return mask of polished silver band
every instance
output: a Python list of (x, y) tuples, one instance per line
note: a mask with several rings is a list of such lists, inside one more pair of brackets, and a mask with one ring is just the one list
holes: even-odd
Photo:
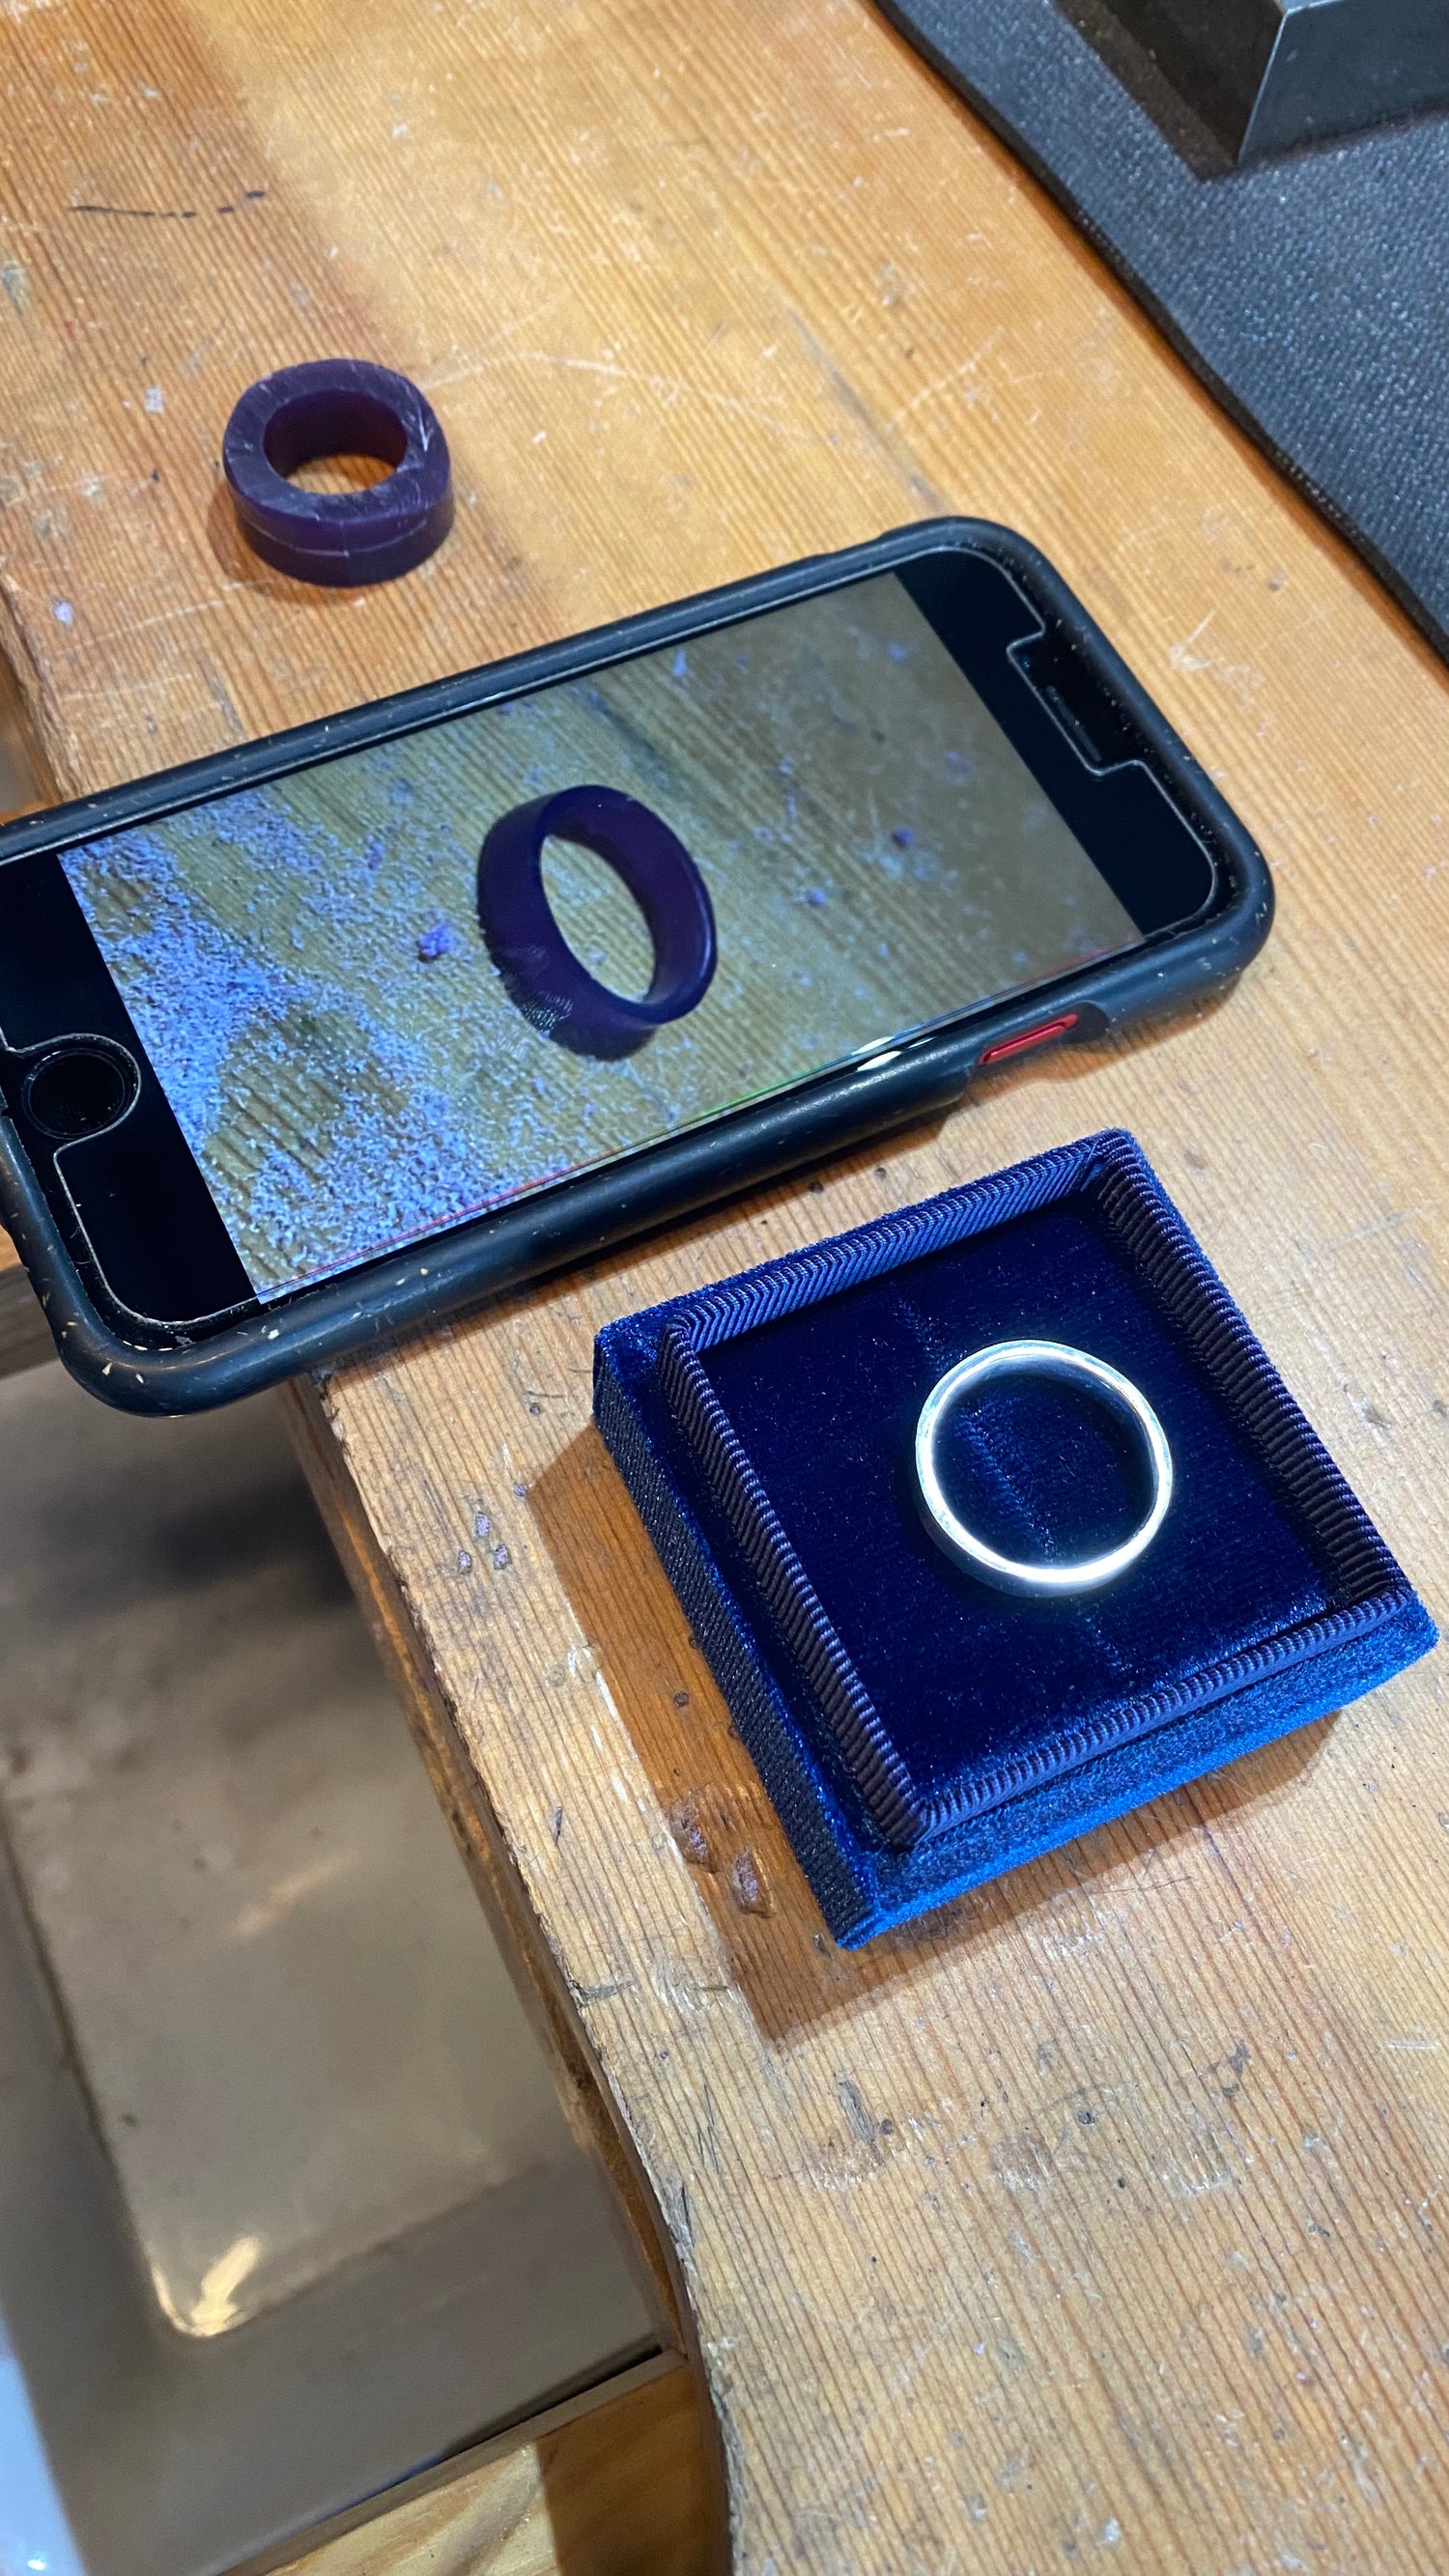
[[(1073, 1596), (1108, 1585), (1139, 1559), (1155, 1538), (1172, 1500), (1174, 1473), (1169, 1444), (1156, 1413), (1131, 1381), (1102, 1361), (1074, 1347), (1044, 1340), (1022, 1339), (990, 1344), (954, 1365), (931, 1389), (917, 1421), (914, 1458), (919, 1501), (928, 1531), (945, 1552), (978, 1579), (1007, 1592), (1043, 1597)], [(1151, 1479), (1151, 1505), (1138, 1527), (1116, 1547), (1097, 1556), (1069, 1563), (1034, 1563), (1007, 1558), (978, 1537), (952, 1510), (941, 1487), (936, 1458), (937, 1441), (946, 1415), (957, 1402), (992, 1379), (1032, 1374), (1085, 1386), (1133, 1426), (1143, 1444)]]

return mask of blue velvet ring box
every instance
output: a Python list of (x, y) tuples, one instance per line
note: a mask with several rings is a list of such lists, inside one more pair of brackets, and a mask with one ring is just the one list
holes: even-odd
[[(612, 1324), (596, 1342), (595, 1415), (837, 1940), (852, 1945), (1371, 1689), (1433, 1645), (1433, 1625), (1129, 1135), (1110, 1132), (1069, 1145), (846, 1235)], [(944, 1370), (983, 1344), (1024, 1335), (1075, 1344), (1125, 1372), (1156, 1409), (1172, 1447), (1177, 1481), (1166, 1523), (1148, 1553), (1107, 1591), (1064, 1601), (1021, 1599), (989, 1590), (948, 1560), (926, 1533), (915, 1504), (910, 1458), (918, 1409)], [(1140, 1462), (1111, 1415), (1054, 1384), (1005, 1381), (952, 1422), (944, 1469), (955, 1507), (994, 1544), (1021, 1558), (1080, 1557), (1112, 1543), (1138, 1515)]]

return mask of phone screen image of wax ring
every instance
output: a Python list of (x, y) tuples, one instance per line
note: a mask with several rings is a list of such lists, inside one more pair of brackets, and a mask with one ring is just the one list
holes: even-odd
[[(620, 790), (583, 784), (518, 805), (494, 823), (484, 843), (478, 867), (478, 910), (486, 944), (513, 1001), (533, 1026), (573, 1052), (606, 1060), (633, 1054), (662, 1026), (694, 1011), (713, 980), (717, 961), (715, 916), (704, 880), (682, 841), (651, 808)], [(552, 910), (543, 875), (543, 849), (551, 836), (571, 842), (604, 860), (638, 903), (654, 948), (654, 968), (648, 991), (637, 1000), (619, 993), (590, 973), (571, 949)]]
[(898, 577), (888, 573), (800, 599), (141, 820), (66, 850), (61, 866), (255, 1295), (269, 1301), (892, 1045), (910, 1033), (1140, 941), (1138, 926)]

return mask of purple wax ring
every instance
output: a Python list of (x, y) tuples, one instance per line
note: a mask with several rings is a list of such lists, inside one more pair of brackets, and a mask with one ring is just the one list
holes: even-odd
[[(406, 377), (370, 362), (339, 358), (306, 363), (276, 371), (252, 384), (236, 403), (223, 438), (223, 465), (241, 527), (254, 550), (275, 569), (315, 584), (350, 587), (394, 578), (426, 560), (447, 534), (454, 518), (450, 460), (441, 426), (423, 394)], [(353, 492), (318, 494), (286, 480), (298, 467), (322, 456), (352, 454), (373, 456), (394, 469), (382, 482)]]
[[(612, 1059), (637, 1051), (657, 1028), (692, 1011), (705, 994), (717, 966), (713, 907), (698, 868), (681, 841), (653, 810), (621, 791), (581, 784), (518, 806), (499, 818), (486, 836), (478, 866), (478, 908), (486, 945), (516, 1005), (538, 1030), (577, 1053)], [(551, 911), (542, 875), (542, 849), (552, 835), (590, 850), (611, 866), (641, 907), (654, 945), (654, 970), (648, 992), (637, 1001), (615, 993), (591, 975), (570, 949)]]

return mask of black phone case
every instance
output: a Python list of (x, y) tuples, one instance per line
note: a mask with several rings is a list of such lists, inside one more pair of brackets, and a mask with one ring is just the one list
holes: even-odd
[(153, 1347), (114, 1328), (89, 1294), (8, 1116), (0, 1115), (0, 1213), (33, 1280), (66, 1367), (87, 1389), (125, 1410), (165, 1415), (214, 1406), (363, 1349), (525, 1279), (616, 1245), (793, 1167), (954, 1103), (989, 1050), (1054, 1015), (1075, 1012), (1074, 1041), (1202, 997), (1232, 979), (1263, 944), (1272, 920), (1272, 882), (1260, 852), (1204, 772), (1048, 561), (1023, 537), (988, 522), (948, 519), (916, 524), (838, 554), (816, 557), (22, 820), (0, 833), (0, 863), (63, 849), (635, 653), (663, 648), (723, 622), (897, 567), (949, 546), (987, 557), (1009, 574), (1043, 624), (1055, 626), (1106, 686), (1144, 746), (1144, 757), (1211, 855), (1229, 897), (1208, 917), (1118, 958), (1075, 970), (1009, 1000), (977, 1007), (875, 1061), (851, 1065), (573, 1178), (261, 1310), (205, 1338)]

